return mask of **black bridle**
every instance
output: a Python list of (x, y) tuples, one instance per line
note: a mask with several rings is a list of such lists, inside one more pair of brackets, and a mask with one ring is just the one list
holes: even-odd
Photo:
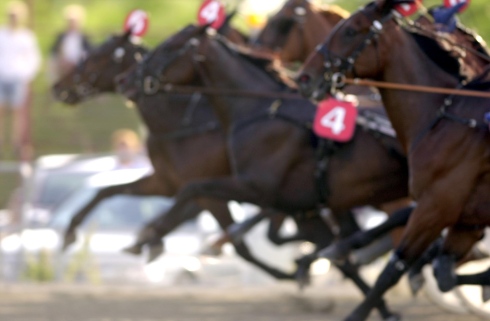
[[(83, 77), (83, 73), (86, 67), (88, 60), (86, 59), (77, 65), (73, 75), (74, 91), (77, 95), (79, 99), (86, 99), (100, 92), (99, 88), (97, 87), (97, 83), (104, 71), (101, 67), (97, 71), (92, 71), (88, 77)], [(132, 53), (134, 61), (137, 62), (141, 61), (146, 51), (143, 47), (134, 45), (130, 42), (128, 43), (132, 45), (130, 48), (125, 48), (124, 45), (116, 47), (113, 51), (109, 58), (105, 58), (105, 61), (102, 65), (111, 60), (115, 63), (119, 70), (118, 74), (122, 73), (126, 67), (123, 63), (128, 54)], [(62, 91), (61, 95), (63, 95)]]
[[(366, 8), (360, 10), (360, 13), (364, 14), (368, 19), (372, 21), (368, 32), (363, 40), (353, 52), (351, 55), (346, 58), (332, 52), (328, 47), (331, 39), (347, 20), (338, 24), (336, 28), (332, 32), (325, 43), (317, 46), (316, 51), (322, 55), (324, 62), (325, 71), (324, 76), (325, 81), (331, 84), (330, 92), (342, 88), (345, 84), (342, 80), (350, 74), (356, 77), (355, 64), (357, 60), (364, 50), (371, 45), (377, 45), (377, 41), (384, 28), (384, 25), (395, 17), (393, 11), (379, 20), (370, 18), (364, 11)], [(378, 65), (379, 63), (379, 56), (378, 59)]]
[[(159, 92), (167, 86), (172, 86), (166, 83), (162, 76), (165, 70), (175, 61), (193, 49), (197, 48), (200, 42), (197, 38), (191, 38), (178, 50), (173, 53), (169, 56), (168, 53), (162, 52), (155, 50), (138, 64), (135, 82), (139, 92), (149, 96), (154, 95)], [(157, 55), (163, 56), (167, 58), (155, 69), (151, 69), (148, 62)]]

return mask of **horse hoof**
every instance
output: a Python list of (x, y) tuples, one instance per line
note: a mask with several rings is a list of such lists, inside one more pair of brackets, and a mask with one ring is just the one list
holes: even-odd
[(482, 301), (486, 303), (486, 302), (490, 300), (490, 286), (482, 286)]
[(75, 233), (71, 232), (69, 232), (65, 234), (62, 247), (62, 252), (66, 251), (66, 249), (76, 241), (76, 237)]
[(418, 274), (410, 275), (409, 276), (409, 285), (413, 296), (416, 296), (417, 294), (423, 286), (425, 282), (425, 280), (422, 274), (420, 273), (416, 273)]
[(310, 265), (305, 266), (301, 264), (303, 262), (300, 262), (302, 261), (298, 262), (298, 269), (296, 273), (295, 274), (295, 278), (300, 290), (302, 290), (307, 286), (311, 284), (311, 280), (309, 272), (309, 269)]
[(123, 249), (123, 253), (124, 252), (134, 255), (140, 255), (142, 253), (142, 249), (141, 246), (137, 245), (133, 245), (135, 246), (128, 247)]
[(147, 264), (152, 262), (160, 256), (163, 252), (163, 245), (161, 242), (157, 242), (159, 243), (149, 245), (149, 251)]

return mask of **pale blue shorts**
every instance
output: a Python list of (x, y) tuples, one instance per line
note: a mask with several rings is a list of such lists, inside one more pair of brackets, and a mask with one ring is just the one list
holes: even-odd
[(28, 85), (23, 82), (8, 82), (0, 80), (0, 108), (4, 108), (9, 107), (12, 109), (18, 109), (22, 107), (26, 101), (28, 89)]

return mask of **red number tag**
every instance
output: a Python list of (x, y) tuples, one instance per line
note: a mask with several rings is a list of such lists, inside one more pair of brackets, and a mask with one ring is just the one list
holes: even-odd
[(226, 19), (226, 14), (225, 9), (222, 3), (218, 0), (206, 0), (201, 6), (198, 12), (198, 24), (202, 26), (209, 24), (212, 24), (209, 26), (215, 29), (219, 29), (222, 26)]
[(356, 120), (358, 112), (356, 106), (351, 102), (338, 100), (333, 98), (329, 98), (319, 103), (313, 127), (314, 132), (320, 137), (341, 142), (346, 142), (352, 139), (355, 131), (356, 124)]
[(424, 0), (416, 0), (412, 3), (405, 3), (395, 6), (395, 10), (399, 12), (402, 16), (406, 17), (410, 16), (414, 14), (419, 10), (419, 6), (421, 6), (421, 2)]
[(460, 13), (461, 13), (467, 9), (470, 3), (470, 0), (444, 0), (444, 6), (448, 8), (454, 7), (458, 5), (458, 4), (465, 3), (465, 5), (461, 7), (458, 11)]
[(145, 35), (148, 29), (149, 24), (149, 20), (148, 16), (146, 12), (142, 10), (137, 9), (130, 12), (127, 16), (124, 23), (124, 30), (126, 31), (131, 30), (131, 33), (135, 36), (141, 37)]

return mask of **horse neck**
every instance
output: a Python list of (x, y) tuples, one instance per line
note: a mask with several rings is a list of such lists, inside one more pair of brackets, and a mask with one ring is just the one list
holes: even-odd
[(309, 17), (302, 26), (303, 30), (304, 44), (303, 56), (300, 61), (304, 63), (311, 53), (315, 51), (317, 46), (322, 43), (329, 34), (335, 25), (330, 21), (323, 15), (319, 12), (313, 12)]
[[(201, 75), (203, 86), (207, 87), (236, 90), (253, 91), (265, 91), (276, 92), (280, 90), (281, 86), (274, 81), (269, 75), (258, 67), (240, 57), (235, 57), (230, 54), (223, 60), (222, 55), (216, 54), (208, 54), (206, 62), (202, 64), (202, 72), (206, 75)], [(234, 123), (254, 113), (258, 113), (271, 104), (275, 100), (272, 95), (270, 99), (266, 98), (255, 98), (243, 96), (239, 97), (223, 95), (218, 94), (209, 97), (216, 115), (222, 124), (225, 130), (229, 130)], [(265, 103), (257, 103), (262, 100)]]
[[(390, 45), (391, 50), (388, 56), (385, 67), (381, 74), (380, 79), (388, 82), (450, 88), (457, 88), (458, 80), (441, 69), (427, 57), (409, 35), (402, 31), (396, 33), (397, 46)], [(435, 118), (438, 111), (447, 95), (418, 93), (408, 91), (379, 89), (384, 105), (400, 140), (406, 151), (415, 141), (422, 132), (427, 129)]]

